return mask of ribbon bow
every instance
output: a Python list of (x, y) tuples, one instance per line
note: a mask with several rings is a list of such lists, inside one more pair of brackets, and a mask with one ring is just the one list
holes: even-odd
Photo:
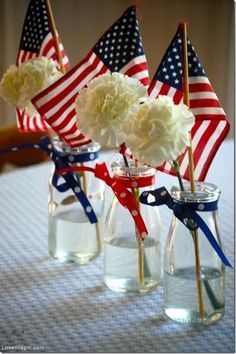
[[(40, 149), (46, 152), (52, 161), (55, 163), (56, 169), (62, 169), (69, 168), (71, 163), (91, 161), (96, 159), (98, 155), (98, 152), (90, 153), (85, 153), (80, 155), (66, 154), (55, 149), (54, 149), (50, 140), (46, 135), (40, 139), (40, 144), (26, 144), (12, 147), (8, 149), (0, 151), (0, 156), (10, 152), (15, 152), (24, 149), (31, 148)], [(71, 189), (81, 204), (91, 224), (92, 223), (96, 223), (97, 219), (96, 215), (86, 195), (82, 189), (79, 181), (75, 177), (72, 173), (67, 173), (62, 176), (65, 182), (59, 185), (59, 177), (55, 172), (52, 179), (53, 186), (60, 192), (64, 192)]]
[[(53, 186), (60, 192), (64, 192), (71, 188), (75, 195), (81, 204), (91, 224), (92, 223), (97, 223), (97, 218), (95, 213), (86, 195), (82, 189), (79, 181), (75, 177), (72, 173), (67, 173), (62, 176), (66, 182), (60, 185), (58, 183), (59, 179), (58, 175), (54, 173), (52, 180)], [(65, 155), (59, 151), (54, 149), (49, 138), (47, 137), (42, 137), (40, 145), (41, 149), (45, 151), (49, 156), (51, 160), (55, 162), (56, 169), (62, 169), (70, 167), (70, 162), (84, 162), (87, 157), (82, 154), (82, 158), (78, 155)]]
[(202, 218), (195, 211), (212, 211), (217, 209), (217, 201), (210, 202), (204, 203), (188, 203), (177, 201), (169, 194), (165, 187), (161, 187), (153, 191), (146, 191), (141, 194), (140, 198), (140, 202), (147, 205), (154, 206), (167, 205), (169, 209), (171, 209), (176, 217), (191, 231), (200, 228), (224, 264), (228, 266), (232, 267), (230, 263), (224, 254), (220, 246), (217, 242), (214, 236), (209, 228)]
[(136, 199), (132, 193), (123, 185), (115, 178), (110, 176), (107, 167), (105, 163), (96, 164), (94, 169), (86, 166), (77, 166), (56, 171), (59, 173), (62, 173), (70, 171), (86, 171), (93, 172), (96, 177), (104, 181), (107, 185), (111, 187), (114, 193), (119, 201), (124, 207), (128, 209), (132, 217), (139, 232), (141, 239), (144, 240), (148, 232), (144, 222), (138, 208)]

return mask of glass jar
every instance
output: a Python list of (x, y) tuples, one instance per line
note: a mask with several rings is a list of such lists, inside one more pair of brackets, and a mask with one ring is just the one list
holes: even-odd
[(140, 236), (133, 219), (128, 209), (121, 205), (116, 196), (114, 196), (106, 217), (105, 226), (104, 251), (104, 282), (111, 290), (127, 292), (146, 292), (156, 287), (160, 283), (161, 269), (160, 228), (160, 218), (158, 208), (150, 208), (139, 203), (139, 194), (154, 184), (156, 171), (152, 168), (142, 165), (136, 166), (134, 161), (130, 161), (129, 167), (126, 167), (123, 161), (119, 161), (112, 164), (113, 177), (120, 183), (129, 189), (135, 196), (138, 203), (138, 207), (147, 229), (148, 234), (142, 243)]
[[(218, 320), (224, 315), (225, 301), (224, 297), (225, 275), (225, 267), (221, 260), (200, 228), (194, 231), (190, 231), (179, 219), (173, 217), (166, 245), (164, 260), (164, 309), (167, 316), (176, 321), (187, 323), (211, 323)], [(190, 206), (192, 203), (196, 203), (197, 213), (202, 218), (209, 228), (220, 246), (221, 243), (217, 218), (217, 203), (220, 193), (219, 189), (213, 184), (197, 182), (194, 194), (191, 192), (189, 183), (184, 183), (184, 191), (180, 191), (179, 187), (172, 187), (171, 192), (175, 202), (180, 203), (185, 203)], [(194, 220), (184, 219), (185, 224)], [(211, 208), (209, 203), (214, 206)], [(214, 209), (209, 211), (204, 210)]]
[[(49, 254), (53, 257), (65, 262), (75, 262), (81, 264), (85, 264), (99, 255), (101, 251), (101, 245), (102, 241), (101, 237), (103, 224), (104, 190), (104, 183), (89, 172), (71, 172), (85, 193), (96, 215), (98, 222), (91, 224), (81, 204), (71, 189), (69, 188), (62, 192), (57, 190), (52, 184), (52, 178), (56, 167), (54, 167), (49, 183), (49, 223), (48, 244)], [(99, 161), (98, 156), (100, 147), (98, 143), (93, 143), (74, 149), (70, 148), (58, 138), (53, 138), (53, 146), (62, 158), (66, 159), (70, 166), (83, 165), (83, 163), (76, 162), (82, 157), (86, 166), (93, 167)], [(60, 175), (59, 180), (62, 184), (65, 182)]]

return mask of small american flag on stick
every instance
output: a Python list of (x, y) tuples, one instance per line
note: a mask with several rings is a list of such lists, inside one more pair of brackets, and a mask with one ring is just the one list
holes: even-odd
[(150, 83), (145, 54), (144, 55), (138, 22), (136, 18), (136, 7), (132, 6), (126, 10), (122, 16), (111, 26), (99, 40), (86, 57), (80, 62), (63, 77), (35, 97), (32, 101), (38, 111), (57, 134), (69, 145), (75, 147), (87, 144), (90, 140), (82, 135), (78, 128), (76, 123), (75, 100), (79, 90), (87, 84), (91, 79), (108, 71), (114, 72), (118, 71), (131, 77), (139, 79), (143, 85), (148, 87)]
[[(230, 128), (230, 124), (209, 81), (189, 39), (187, 43), (188, 55), (189, 93), (190, 108), (195, 116), (196, 122), (191, 132), (194, 168), (194, 176), (196, 181), (204, 181), (209, 168), (213, 159)], [(176, 105), (183, 102), (183, 69), (181, 24), (180, 25), (158, 68), (150, 85), (148, 90), (151, 97), (155, 98), (159, 95), (166, 95), (172, 97)], [(183, 179), (190, 180), (188, 154), (187, 150), (177, 159), (180, 165), (180, 173)], [(162, 166), (157, 168), (167, 174), (177, 175), (169, 162), (165, 162)]]
[[(57, 50), (57, 44), (54, 35), (59, 36), (54, 28), (52, 28), (53, 22), (50, 6), (48, 0), (31, 0), (28, 7), (23, 27), (19, 50), (17, 58), (17, 65), (19, 66), (31, 58), (44, 56), (57, 62), (58, 69), (61, 70), (68, 68), (69, 62), (61, 42), (59, 40), (59, 48), (62, 65), (60, 65), (60, 59)], [(48, 129), (48, 126), (45, 121), (39, 115), (32, 117), (27, 116), (23, 110), (16, 109), (17, 124), (20, 131), (44, 131)]]

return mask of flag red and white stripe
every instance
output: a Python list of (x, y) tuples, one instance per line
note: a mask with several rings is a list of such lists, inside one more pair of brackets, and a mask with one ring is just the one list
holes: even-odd
[[(47, 117), (47, 122), (67, 144), (73, 147), (81, 146), (89, 142), (90, 140), (81, 134), (77, 125), (76, 121), (75, 100), (79, 90), (87, 84), (91, 79), (104, 73), (109, 70), (104, 64), (96, 55), (92, 50), (87, 57), (67, 74), (66, 77), (61, 79), (52, 86), (41, 93), (35, 98), (32, 101), (36, 108), (41, 114), (42, 116)], [(135, 78), (139, 76), (143, 82), (148, 82), (147, 77), (147, 68), (137, 73), (135, 62), (132, 68), (132, 62), (129, 68), (124, 68), (123, 73), (127, 73), (131, 74), (133, 68)], [(139, 57), (141, 63), (141, 60), (145, 61), (145, 57)]]
[[(30, 59), (43, 56), (53, 60), (56, 62), (59, 70), (60, 68), (55, 40), (53, 37), (49, 24), (50, 24), (49, 15), (45, 0), (31, 0), (28, 7), (23, 27), (19, 51), (18, 52), (16, 64), (19, 66)], [(46, 131), (51, 129), (44, 119), (43, 120), (39, 114), (33, 117), (29, 117), (23, 110), (16, 109), (16, 117), (18, 129), (22, 132), (37, 131)], [(63, 65), (66, 70), (70, 65), (69, 60), (57, 33), (59, 44), (59, 48)]]
[(148, 88), (150, 84), (150, 79), (145, 55), (141, 55), (136, 57), (132, 60), (126, 65), (120, 69), (120, 72), (125, 75), (127, 75), (140, 81), (144, 86)]
[[(58, 64), (58, 68), (60, 71), (60, 67), (58, 62), (56, 48), (55, 41), (53, 37), (51, 32), (49, 32), (43, 41), (40, 49), (39, 53), (28, 51), (21, 49), (19, 50), (17, 58), (17, 65), (19, 66), (25, 62), (26, 61), (35, 57), (39, 57), (44, 56), (48, 58), (52, 59)], [(63, 65), (67, 70), (70, 65), (69, 60), (66, 54), (63, 46), (58, 36), (59, 44), (59, 48), (61, 53), (62, 61)]]
[[(188, 52), (189, 96), (189, 102), (190, 108), (195, 117), (195, 124), (191, 132), (194, 169), (194, 178), (198, 181), (204, 181), (209, 168), (214, 157), (224, 139), (228, 133), (230, 126), (229, 121), (209, 81), (189, 39), (187, 44)], [(156, 72), (148, 90), (150, 97), (156, 98), (159, 95), (166, 95), (172, 97), (175, 104), (183, 103), (183, 82), (182, 77), (183, 73), (181, 60), (182, 56), (182, 26), (179, 27)], [(190, 180), (188, 153), (187, 149), (177, 159), (180, 165), (180, 173), (183, 179)], [(163, 165), (157, 168), (167, 174), (177, 175), (169, 162), (165, 162)]]
[(29, 117), (25, 112), (23, 109), (23, 111), (17, 108), (16, 107), (17, 126), (19, 131), (22, 132), (31, 132), (42, 131), (46, 131), (50, 130), (50, 126), (46, 123), (44, 119), (41, 118), (39, 114), (33, 117)]
[[(218, 99), (208, 79), (205, 77), (199, 76), (201, 77), (189, 77), (189, 91), (190, 107), (196, 119), (195, 124), (191, 132), (194, 167), (194, 176), (196, 181), (204, 181), (208, 170), (213, 159), (220, 145), (228, 133), (229, 129), (229, 123), (224, 111), (220, 104)], [(153, 81), (149, 89), (149, 95), (156, 98), (159, 94), (163, 95), (167, 95), (173, 98), (175, 104), (183, 103), (183, 92), (168, 86), (159, 81)], [(188, 154), (187, 149), (178, 159), (180, 163), (180, 173), (183, 179), (190, 180), (189, 172)], [(177, 175), (169, 162), (165, 162), (162, 166), (158, 167), (158, 170), (174, 175)]]
[(41, 115), (58, 135), (71, 147), (77, 147), (88, 143), (90, 139), (83, 136), (79, 129), (76, 122), (75, 99), (80, 89), (87, 85), (90, 80), (108, 71), (118, 71), (129, 76), (137, 79), (147, 87), (149, 86), (150, 82), (147, 66), (146, 58), (143, 52), (136, 16), (135, 7), (130, 7), (100, 39), (86, 57), (85, 59), (80, 62), (63, 77), (32, 99), (32, 102)]

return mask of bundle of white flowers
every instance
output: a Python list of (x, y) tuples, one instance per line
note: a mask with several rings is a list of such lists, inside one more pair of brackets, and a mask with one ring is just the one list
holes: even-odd
[(26, 113), (30, 116), (35, 116), (37, 112), (31, 102), (31, 100), (33, 97), (56, 81), (62, 76), (61, 72), (57, 70), (56, 63), (52, 60), (45, 57), (37, 57), (24, 62), (21, 66), (11, 65), (3, 76), (0, 83), (0, 96), (9, 104), (22, 110), (26, 110)]
[(140, 98), (147, 95), (145, 87), (137, 80), (119, 73), (106, 73), (92, 80), (91, 80), (87, 87), (81, 90), (76, 100), (76, 106), (78, 125), (84, 135), (98, 142), (101, 146), (116, 147), (124, 142), (126, 136), (122, 126), (122, 124), (126, 117), (131, 106)]
[(125, 121), (123, 123), (123, 128), (126, 134), (125, 142), (130, 149), (135, 158), (141, 162), (146, 163), (154, 167), (159, 166), (165, 161), (173, 161), (181, 154), (190, 143), (190, 137), (189, 133), (194, 124), (195, 120), (193, 115), (186, 105), (182, 104), (175, 105), (172, 98), (160, 95), (157, 99), (147, 98), (146, 100), (142, 100), (131, 107)]
[(165, 161), (173, 161), (181, 154), (190, 143), (189, 136), (189, 132), (194, 124), (195, 120), (193, 115), (187, 106), (183, 104), (175, 105), (172, 99), (166, 96), (160, 96), (156, 99), (147, 98), (147, 92), (145, 88), (138, 80), (119, 73), (106, 73), (90, 81), (87, 87), (82, 89), (79, 93), (76, 102), (77, 119), (78, 125), (82, 133), (93, 140), (99, 142), (101, 146), (116, 147), (124, 142), (131, 150), (133, 155), (137, 160), (155, 167), (159, 166)]

